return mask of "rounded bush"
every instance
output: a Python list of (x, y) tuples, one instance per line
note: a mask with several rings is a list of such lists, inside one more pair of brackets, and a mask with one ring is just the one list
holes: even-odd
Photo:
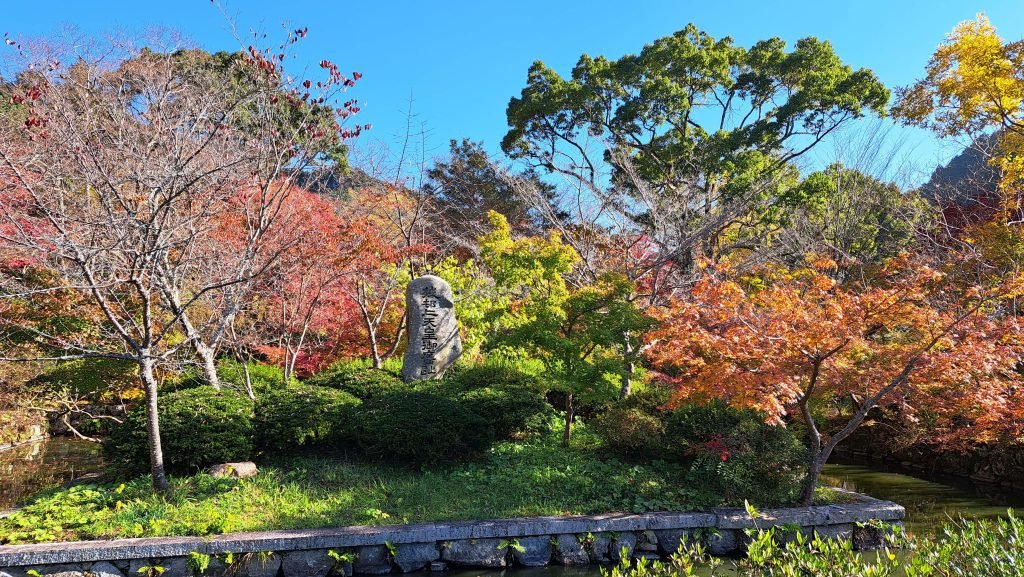
[(267, 392), (257, 398), (254, 419), (257, 446), (262, 449), (283, 450), (300, 446), (333, 441), (343, 436), (343, 430), (350, 425), (353, 412), (359, 404), (359, 400), (346, 392), (324, 387), (308, 385), (297, 385)]
[(363, 364), (349, 361), (335, 364), (324, 371), (309, 378), (306, 382), (311, 385), (327, 387), (348, 393), (361, 400), (365, 400), (398, 390), (402, 390), (407, 388), (401, 378), (385, 370), (369, 368)]
[[(218, 391), (206, 386), (167, 393), (158, 400), (158, 412), (164, 461), (167, 469), (173, 471), (192, 471), (215, 464), (250, 459), (253, 452), (253, 403), (248, 397), (229, 390)], [(132, 410), (104, 442), (104, 451), (109, 461), (127, 472), (141, 472), (147, 470), (150, 464), (145, 408), (141, 406)]]
[(363, 402), (356, 414), (352, 433), (357, 444), (368, 453), (403, 462), (418, 464), (459, 460), (479, 454), (488, 448), (494, 439), (493, 429), (484, 418), (475, 414), (456, 401), (435, 394), (418, 391), (398, 391), (379, 396)]
[(591, 424), (604, 441), (605, 446), (614, 452), (627, 456), (647, 456), (656, 455), (664, 446), (664, 425), (660, 419), (638, 408), (622, 404), (614, 406), (597, 417)]
[(535, 390), (539, 392), (543, 389), (540, 380), (513, 367), (502, 365), (479, 365), (468, 367), (461, 367), (457, 371), (447, 373), (444, 382), (461, 391), (467, 391), (488, 388), (507, 388), (511, 387)]
[(682, 406), (666, 419), (666, 447), (670, 448), (667, 458), (689, 462), (688, 485), (698, 489), (706, 505), (715, 505), (725, 502), (738, 502), (748, 499), (757, 505), (768, 506), (793, 503), (801, 489), (807, 466), (807, 452), (798, 435), (790, 429), (767, 424), (761, 414), (753, 410), (732, 408), (717, 400), (707, 404)]
[(497, 439), (505, 440), (527, 436), (544, 434), (550, 430), (555, 411), (542, 395), (530, 389), (517, 387), (497, 388), (491, 387), (467, 391), (458, 395), (453, 399), (471, 412), (483, 418), (492, 429)]

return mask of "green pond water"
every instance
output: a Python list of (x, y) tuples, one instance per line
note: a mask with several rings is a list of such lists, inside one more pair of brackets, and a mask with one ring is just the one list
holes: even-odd
[(88, 474), (99, 472), (103, 468), (99, 444), (82, 440), (59, 437), (47, 440), (25, 444), (0, 452), (0, 511), (10, 508), (42, 491), (53, 488)]

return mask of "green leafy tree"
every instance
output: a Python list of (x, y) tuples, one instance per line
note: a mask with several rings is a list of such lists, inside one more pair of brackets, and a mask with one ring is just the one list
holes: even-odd
[(810, 37), (799, 40), (791, 50), (779, 37), (761, 41), (748, 48), (736, 46), (730, 37), (715, 39), (691, 25), (616, 60), (583, 55), (567, 79), (540, 62), (533, 63), (521, 96), (512, 99), (506, 111), (510, 128), (501, 145), (508, 155), (541, 169), (562, 174), (648, 232), (674, 260), (688, 264), (694, 250), (714, 253), (722, 231), (742, 219), (776, 217), (778, 208), (803, 202), (791, 163), (848, 121), (872, 111), (882, 113), (890, 93), (871, 71), (855, 70), (841, 61), (829, 42)]
[(557, 231), (546, 237), (514, 239), (506, 219), (498, 213), (490, 212), (493, 231), (481, 238), (482, 258), (491, 273), (500, 292), (510, 297), (510, 305), (497, 321), (498, 333), (492, 345), (518, 349), (542, 361), (552, 389), (565, 394), (565, 418), (563, 442), (567, 447), (571, 439), (572, 425), (578, 405), (610, 401), (617, 396), (626, 365), (620, 347), (624, 334), (640, 334), (650, 326), (650, 321), (629, 298), (634, 291), (634, 285), (622, 275), (604, 274), (593, 284), (571, 290), (565, 279), (579, 259), (573, 248), (563, 244)]

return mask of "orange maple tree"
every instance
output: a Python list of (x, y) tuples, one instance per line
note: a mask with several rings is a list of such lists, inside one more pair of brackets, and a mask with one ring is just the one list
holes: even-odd
[[(1023, 427), (1017, 415), (1024, 405), (1020, 374), (1014, 370), (1021, 357), (1019, 320), (1002, 306), (1005, 298), (1020, 292), (1020, 279), (1003, 279), (988, 286), (959, 287), (950, 272), (919, 257), (902, 256), (862, 278), (844, 283), (834, 280), (835, 263), (825, 259), (811, 259), (806, 266), (793, 270), (770, 268), (751, 276), (737, 276), (725, 265), (711, 271), (695, 286), (690, 299), (677, 301), (663, 312), (663, 324), (650, 335), (649, 357), (663, 379), (677, 386), (673, 402), (720, 397), (737, 406), (758, 408), (777, 424), (798, 418), (808, 426), (808, 477), (800, 501), (810, 503), (822, 468), (837, 445), (863, 423), (872, 407), (895, 403), (909, 417), (925, 412), (939, 423), (935, 439), (949, 444), (965, 439), (983, 440), (993, 435), (1020, 434)], [(821, 430), (814, 411), (822, 402), (846, 397), (855, 400), (855, 409), (833, 430)]]

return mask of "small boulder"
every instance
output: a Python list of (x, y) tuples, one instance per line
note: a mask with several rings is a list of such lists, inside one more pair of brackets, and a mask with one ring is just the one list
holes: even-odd
[(9, 567), (5, 568), (0, 568), (0, 577), (27, 577), (25, 570), (19, 567)]
[(384, 545), (371, 545), (359, 547), (356, 551), (356, 558), (353, 567), (354, 574), (363, 574), (380, 575), (389, 573), (391, 570), (391, 565), (388, 548)]
[(282, 557), (282, 566), (284, 577), (325, 577), (335, 565), (334, 561), (328, 554), (326, 550), (301, 550), (287, 553)]
[(610, 557), (612, 561), (618, 562), (623, 558), (627, 559), (631, 558), (633, 552), (636, 547), (637, 541), (637, 537), (634, 533), (628, 532), (616, 534), (610, 546)]
[(556, 563), (567, 566), (589, 564), (590, 558), (583, 544), (576, 535), (567, 534), (557, 535), (554, 545), (554, 552), (553, 556)]
[(735, 530), (727, 529), (719, 529), (717, 534), (710, 535), (708, 545), (708, 550), (711, 555), (718, 556), (722, 556), (731, 554), (737, 551), (740, 547), (740, 543), (738, 534)]
[(86, 572), (87, 577), (124, 577), (123, 573), (118, 568), (106, 561), (103, 561), (92, 564)]
[(507, 547), (500, 547), (502, 541), (498, 539), (464, 539), (447, 542), (443, 550), (442, 559), (453, 564), (473, 567), (496, 568), (505, 567), (507, 563)]
[(225, 463), (212, 466), (207, 471), (208, 474), (217, 478), (231, 478), (242, 479), (254, 476), (259, 472), (254, 462), (246, 461), (242, 462)]
[(518, 540), (518, 547), (513, 547), (513, 557), (515, 562), (519, 565), (527, 567), (536, 567), (545, 566), (550, 563), (552, 555), (552, 547), (550, 538), (546, 536), (539, 536), (535, 537), (526, 537)]
[(254, 554), (244, 556), (239, 568), (239, 573), (240, 577), (276, 577), (282, 564), (281, 556), (277, 554), (264, 555)]
[(393, 559), (394, 563), (403, 573), (421, 570), (440, 558), (440, 552), (435, 542), (427, 543), (405, 543), (396, 545), (394, 550)]

